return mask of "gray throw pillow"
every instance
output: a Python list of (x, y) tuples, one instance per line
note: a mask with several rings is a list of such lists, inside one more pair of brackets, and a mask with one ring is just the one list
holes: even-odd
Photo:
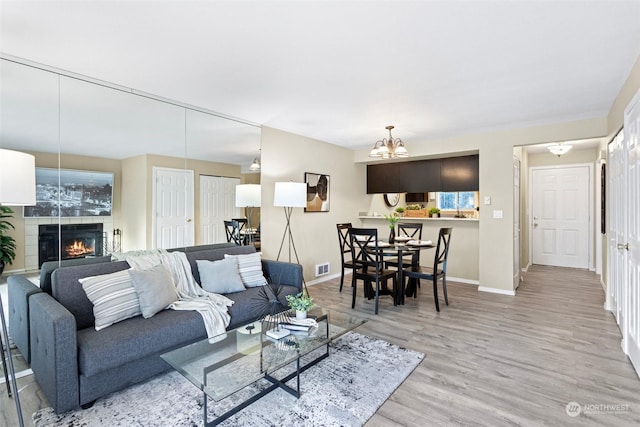
[(233, 259), (237, 260), (239, 272), (244, 286), (248, 288), (253, 287), (257, 287), (266, 285), (267, 281), (263, 274), (262, 270), (261, 253), (256, 251), (255, 253), (240, 255), (233, 255), (225, 254), (225, 259)]
[(175, 285), (169, 271), (162, 265), (160, 264), (148, 270), (129, 270), (129, 272), (133, 285), (138, 296), (141, 311), (144, 318), (149, 318), (166, 308), (170, 304), (178, 300), (178, 297)]
[(141, 314), (141, 310), (135, 288), (133, 286), (128, 270), (123, 270), (114, 273), (83, 278), (79, 279), (83, 289), (93, 305), (93, 309), (95, 321), (94, 328), (98, 331), (118, 322)]
[(202, 288), (207, 291), (212, 293), (223, 294), (244, 291), (245, 289), (239, 273), (237, 260), (233, 259), (224, 259), (215, 261), (201, 260), (196, 260)]

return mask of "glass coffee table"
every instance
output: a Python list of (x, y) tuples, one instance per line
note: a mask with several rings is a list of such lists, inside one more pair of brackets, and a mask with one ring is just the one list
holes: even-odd
[[(300, 374), (329, 356), (329, 346), (330, 342), (363, 324), (367, 321), (352, 316), (316, 307), (309, 314), (316, 317), (318, 326), (308, 331), (292, 331), (292, 334), (278, 340), (274, 340), (266, 335), (261, 322), (254, 322), (229, 331), (219, 336), (194, 343), (161, 355), (165, 361), (197, 387), (204, 392), (204, 426), (215, 426), (274, 390), (281, 388), (296, 397), (300, 397)], [(266, 380), (271, 383), (268, 387), (211, 421), (207, 420), (207, 403), (208, 397), (217, 402), (254, 383), (259, 380)], [(290, 374), (282, 373), (278, 379), (278, 371), (291, 364), (296, 368)], [(295, 387), (284, 384), (296, 377)], [(314, 352), (309, 359), (305, 358), (304, 363), (300, 358)], [(316, 355), (315, 349), (321, 353)]]

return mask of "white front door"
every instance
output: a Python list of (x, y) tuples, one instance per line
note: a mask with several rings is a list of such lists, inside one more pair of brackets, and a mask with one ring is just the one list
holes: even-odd
[(190, 246), (194, 245), (194, 174), (192, 170), (176, 169), (153, 167), (154, 182), (154, 199), (153, 203), (155, 211), (153, 224), (154, 230), (153, 248), (173, 248)]
[(590, 183), (590, 169), (588, 165), (579, 165), (554, 168), (532, 168), (531, 188), (532, 192), (532, 260), (534, 264), (579, 268), (588, 268), (590, 255), (590, 214), (590, 197), (589, 193)]
[(235, 206), (235, 187), (241, 183), (239, 178), (220, 177), (214, 176), (200, 175), (200, 237), (202, 244), (208, 244), (226, 242), (226, 236), (223, 221), (240, 217), (240, 209)]
[(625, 285), (627, 290), (625, 299), (626, 335), (623, 331), (626, 350), (636, 370), (640, 375), (640, 246), (640, 113), (640, 90), (636, 95), (625, 111), (624, 130), (624, 139), (626, 147), (627, 166), (626, 173), (626, 192), (627, 204), (624, 211), (626, 218), (626, 236), (624, 240), (617, 242), (617, 250), (619, 254), (626, 252), (628, 274)]

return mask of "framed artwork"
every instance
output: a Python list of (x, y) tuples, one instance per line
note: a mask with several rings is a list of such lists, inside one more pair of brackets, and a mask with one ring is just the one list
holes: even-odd
[(330, 176), (325, 174), (321, 174), (305, 172), (305, 181), (307, 188), (307, 198), (305, 212), (329, 212), (330, 208)]
[(36, 206), (24, 206), (24, 217), (58, 217), (112, 216), (113, 182), (114, 178), (113, 173), (73, 170), (62, 170), (47, 168), (36, 168)]

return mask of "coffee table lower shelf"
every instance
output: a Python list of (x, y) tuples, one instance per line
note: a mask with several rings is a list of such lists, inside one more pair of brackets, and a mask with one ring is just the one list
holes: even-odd
[[(300, 374), (312, 367), (329, 356), (329, 345), (327, 342), (325, 353), (302, 366), (300, 364), (300, 358), (296, 358), (296, 371), (279, 380), (270, 375), (265, 374), (263, 378), (273, 384), (218, 417), (214, 420), (208, 422), (207, 407), (208, 396), (204, 392), (203, 418), (205, 427), (216, 426), (273, 391), (280, 388), (297, 398), (301, 396), (300, 389)], [(295, 389), (285, 384), (296, 376), (296, 387)]]

